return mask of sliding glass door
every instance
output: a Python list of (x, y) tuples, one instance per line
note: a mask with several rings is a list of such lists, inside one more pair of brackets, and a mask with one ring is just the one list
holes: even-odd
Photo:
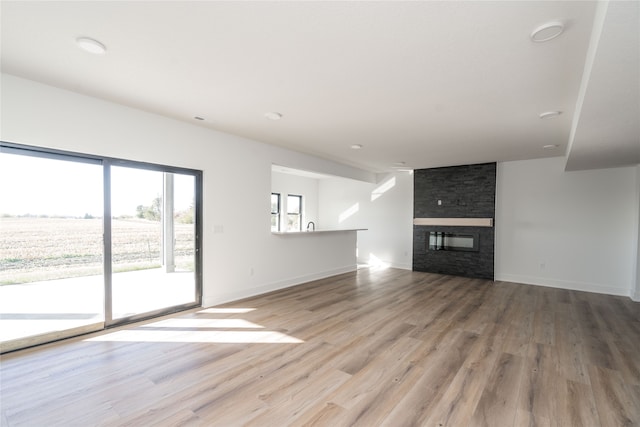
[(70, 335), (104, 328), (103, 265), (103, 178), (101, 162), (67, 156), (43, 156), (38, 152), (3, 150), (0, 154), (0, 340), (4, 351)]
[(196, 303), (195, 268), (195, 176), (129, 167), (113, 166), (111, 170), (111, 181), (112, 289), (112, 319), (129, 318), (175, 306)]
[(32, 148), (2, 142), (0, 154), (0, 351), (4, 352), (104, 328), (113, 325), (197, 306), (201, 303), (199, 245), (201, 172), (197, 171)]

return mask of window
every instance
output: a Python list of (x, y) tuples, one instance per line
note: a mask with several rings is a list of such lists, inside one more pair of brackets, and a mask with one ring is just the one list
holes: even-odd
[(280, 205), (281, 207), (280, 198), (280, 193), (271, 193), (271, 231), (280, 231)]
[(287, 231), (302, 231), (301, 209), (302, 210), (302, 195), (287, 195)]

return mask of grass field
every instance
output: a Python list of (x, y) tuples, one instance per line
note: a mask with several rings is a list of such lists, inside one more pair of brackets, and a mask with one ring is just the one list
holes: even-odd
[[(103, 230), (102, 219), (38, 218), (29, 217), (0, 217), (0, 284), (27, 283), (37, 281), (102, 274), (103, 268)], [(160, 222), (133, 219), (113, 219), (112, 224), (112, 254), (114, 272), (160, 267), (161, 263), (162, 236)], [(181, 224), (175, 223), (175, 253), (177, 268), (184, 270), (193, 270), (194, 256), (194, 224)]]

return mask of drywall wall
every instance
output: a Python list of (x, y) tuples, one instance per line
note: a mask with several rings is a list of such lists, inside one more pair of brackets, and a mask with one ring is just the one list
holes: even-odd
[(376, 184), (360, 182), (346, 179), (324, 179), (319, 181), (319, 222), (323, 228), (366, 228), (367, 231), (358, 232), (358, 262), (362, 264), (382, 265), (411, 270), (412, 249), (413, 191), (413, 176), (405, 171), (380, 176)]
[(273, 171), (271, 177), (271, 191), (281, 195), (281, 211), (283, 212), (282, 223), (282, 231), (286, 231), (287, 195), (303, 195), (303, 200), (302, 215), (301, 222), (303, 230), (306, 228), (308, 222), (312, 221), (316, 224), (316, 228), (320, 227), (318, 223), (318, 179), (311, 178)]
[(270, 234), (270, 218), (271, 168), (273, 163), (300, 169), (372, 182), (376, 179), (371, 173), (321, 159), (215, 131), (185, 122), (170, 119), (9, 75), (2, 74), (0, 138), (5, 141), (78, 152), (203, 170), (203, 204), (204, 214), (203, 247), (203, 293), (205, 306), (236, 299), (326, 276), (355, 269), (355, 233), (289, 240)]
[(564, 172), (564, 158), (557, 157), (546, 159), (498, 163), (496, 210), (496, 280), (508, 281), (627, 296), (631, 295), (635, 264), (634, 260), (637, 243), (637, 224), (636, 167), (570, 172)]

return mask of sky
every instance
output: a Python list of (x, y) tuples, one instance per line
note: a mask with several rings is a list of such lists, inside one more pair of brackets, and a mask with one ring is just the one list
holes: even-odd
[[(0, 214), (21, 215), (29, 214), (36, 215), (83, 217), (87, 214), (97, 217), (103, 217), (103, 175), (102, 166), (68, 161), (48, 159), (12, 154), (0, 153)], [(137, 205), (149, 206), (154, 198), (161, 196), (163, 181), (161, 172), (113, 166), (112, 171), (112, 216), (128, 215), (135, 216)], [(188, 209), (194, 199), (194, 180), (192, 176), (175, 174), (175, 211)]]

